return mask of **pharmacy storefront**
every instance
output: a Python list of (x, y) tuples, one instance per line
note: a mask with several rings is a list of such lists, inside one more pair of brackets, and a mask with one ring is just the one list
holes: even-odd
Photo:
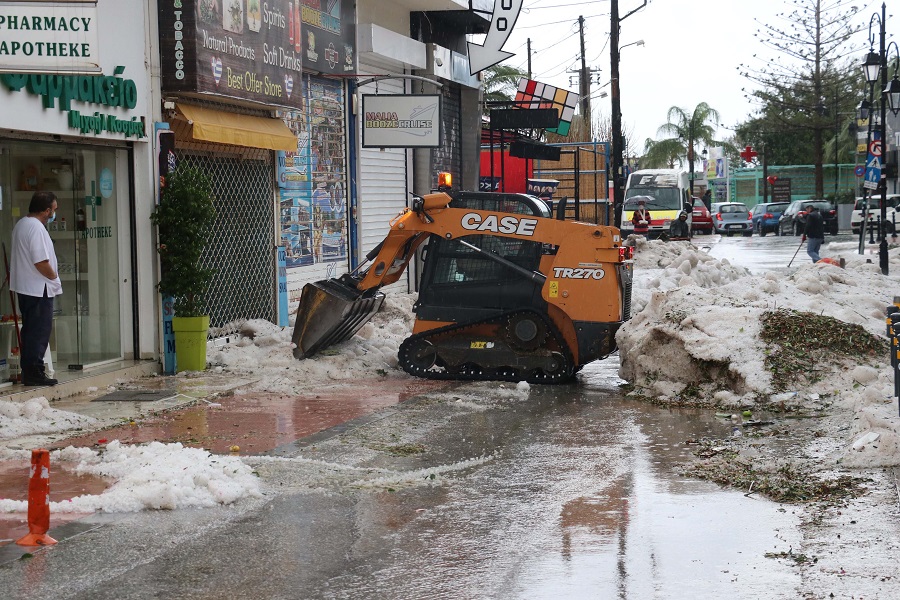
[[(30, 199), (36, 191), (52, 191), (58, 199), (57, 219), (47, 226), (56, 251), (63, 294), (57, 299), (51, 347), (54, 370), (81, 370), (118, 360), (152, 355), (155, 324), (146, 325), (150, 332), (140, 335), (138, 297), (152, 298), (152, 290), (139, 290), (132, 264), (136, 252), (135, 202), (153, 198), (136, 190), (151, 190), (152, 171), (148, 140), (149, 79), (144, 64), (146, 21), (125, 3), (104, 0), (94, 3), (21, 3), (4, 7), (0, 16), (0, 152), (0, 236), (7, 254), (14, 224), (27, 215)], [(9, 293), (0, 294), (1, 319), (0, 360), (7, 359), (15, 371), (15, 318), (18, 313)]]

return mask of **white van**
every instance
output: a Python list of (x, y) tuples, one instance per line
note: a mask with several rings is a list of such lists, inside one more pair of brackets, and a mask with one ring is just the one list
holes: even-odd
[[(862, 197), (857, 197), (855, 203), (850, 219), (852, 234), (859, 234), (861, 224), (863, 220), (863, 213), (866, 208), (866, 204), (868, 204), (868, 221), (873, 228), (877, 228), (877, 222), (881, 215), (881, 194), (879, 193), (874, 196), (867, 199)], [(895, 209), (900, 201), (900, 195), (892, 194), (887, 195), (886, 212), (887, 229), (888, 233), (894, 233), (894, 229)], [(895, 218), (900, 221), (900, 215)]]
[(687, 172), (675, 169), (644, 169), (635, 171), (627, 178), (621, 230), (623, 237), (633, 233), (632, 215), (637, 208), (637, 197), (643, 197), (651, 217), (649, 228), (648, 237), (657, 237), (663, 232), (668, 233), (670, 222), (677, 218), (682, 209), (687, 211), (689, 225), (692, 221), (693, 205), (690, 189), (689, 177)]

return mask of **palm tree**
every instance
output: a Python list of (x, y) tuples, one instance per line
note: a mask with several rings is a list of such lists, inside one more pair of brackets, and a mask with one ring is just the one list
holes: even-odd
[(482, 84), (484, 96), (483, 114), (488, 115), (491, 102), (512, 101), (518, 86), (519, 80), (527, 77), (526, 72), (518, 68), (502, 64), (498, 64), (483, 70), (482, 75)]
[(675, 168), (676, 161), (680, 163), (680, 159), (685, 153), (684, 147), (678, 139), (667, 139), (656, 141), (650, 138), (647, 138), (644, 145), (644, 155), (641, 159), (641, 165), (645, 168)]
[(667, 116), (668, 122), (658, 129), (658, 134), (669, 136), (668, 138), (657, 142), (649, 139), (645, 142), (645, 153), (649, 156), (652, 150), (655, 160), (665, 160), (674, 167), (674, 160), (684, 156), (689, 167), (691, 192), (693, 196), (695, 152), (695, 144), (700, 143), (709, 147), (716, 143), (714, 139), (715, 125), (719, 120), (719, 113), (704, 102), (700, 102), (691, 114), (679, 107), (674, 106), (669, 109)]

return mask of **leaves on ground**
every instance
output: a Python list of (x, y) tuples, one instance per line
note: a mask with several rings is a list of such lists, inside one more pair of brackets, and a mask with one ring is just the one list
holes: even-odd
[(395, 456), (407, 456), (425, 453), (426, 449), (424, 445), (416, 443), (418, 444), (405, 444), (386, 446), (381, 447), (380, 449)]
[(795, 310), (781, 309), (762, 314), (761, 340), (773, 347), (765, 359), (765, 367), (773, 373), (773, 390), (780, 391), (819, 381), (838, 358), (863, 358), (886, 355), (889, 349), (887, 341), (868, 332), (861, 326), (847, 323), (833, 317)]
[[(864, 479), (844, 475), (834, 478), (821, 478), (797, 465), (785, 464), (772, 471), (763, 471), (739, 458), (736, 452), (717, 452), (711, 459), (692, 465), (685, 470), (684, 474), (731, 486), (749, 493), (758, 493), (778, 502), (789, 503), (798, 503), (827, 500), (836, 500), (858, 496), (863, 492)], [(711, 455), (702, 448), (697, 452), (700, 457)]]

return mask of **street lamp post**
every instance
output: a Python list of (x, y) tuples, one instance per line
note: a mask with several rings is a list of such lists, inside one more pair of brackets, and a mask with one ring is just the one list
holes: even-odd
[(840, 130), (840, 126), (838, 104), (838, 95), (837, 88), (835, 88), (834, 106), (835, 126), (834, 154), (835, 158), (834, 177), (834, 202), (836, 206), (838, 202), (839, 186), (840, 174), (838, 146), (839, 146)]
[[(887, 154), (888, 143), (886, 125), (886, 114), (887, 102), (891, 100), (891, 111), (896, 115), (900, 110), (900, 81), (895, 85), (897, 78), (896, 70), (890, 86), (888, 86), (887, 75), (888, 68), (885, 38), (886, 4), (882, 3), (881, 14), (874, 13), (870, 19), (869, 32), (870, 50), (863, 65), (865, 76), (870, 85), (875, 85), (878, 81), (880, 75), (879, 101), (880, 115), (879, 130), (880, 158), (881, 163)], [(879, 249), (879, 260), (882, 273), (888, 276), (889, 270), (886, 228), (887, 183), (884, 174), (878, 184), (881, 189), (881, 197), (879, 235), (880, 242)], [(879, 27), (879, 52), (875, 54), (874, 47), (875, 39), (872, 30), (872, 25), (877, 19)], [(895, 48), (897, 44), (890, 42)], [(872, 120), (869, 126), (871, 132)], [(897, 105), (892, 102), (898, 100)]]

